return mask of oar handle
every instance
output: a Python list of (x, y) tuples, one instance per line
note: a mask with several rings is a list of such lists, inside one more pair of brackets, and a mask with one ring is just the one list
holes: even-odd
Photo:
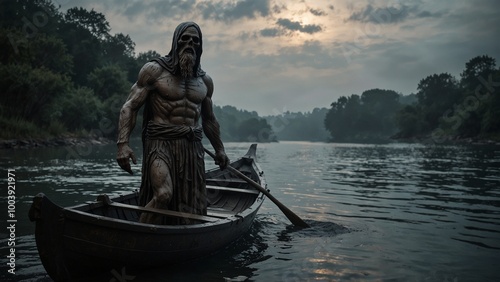
[[(269, 192), (269, 191), (253, 180), (228, 164), (226, 168), (231, 172), (247, 182), (249, 184), (264, 194), (274, 203), (278, 206), (278, 207), (293, 224), (300, 227), (306, 228), (310, 226), (294, 213), (284, 205), (280, 202), (272, 195)], [(205, 148), (204, 147), (204, 151), (210, 156), (215, 159), (215, 155), (210, 151)]]
[(204, 151), (212, 158), (215, 159), (216, 157), (213, 153), (205, 148), (204, 147)]

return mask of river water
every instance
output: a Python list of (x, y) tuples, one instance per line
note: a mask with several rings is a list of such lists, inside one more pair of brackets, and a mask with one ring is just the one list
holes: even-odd
[[(161, 269), (125, 276), (119, 271), (105, 276), (105, 281), (500, 281), (500, 146), (449, 146), (406, 144), (372, 145), (293, 142), (258, 144), (258, 159), (267, 177), (268, 187), (279, 200), (312, 226), (308, 229), (296, 229), (270, 200), (265, 201), (250, 232), (232, 245), (208, 258), (181, 265), (171, 265)], [(0, 281), (50, 281), (39, 259), (34, 238), (34, 224), (29, 221), (27, 214), (33, 196), (41, 191), (57, 203), (66, 206), (94, 199), (99, 194), (119, 195), (137, 189), (140, 182), (140, 165), (134, 165), (135, 175), (130, 176), (120, 170), (114, 160), (116, 147), (111, 144), (77, 147), (49, 148), (9, 151), (0, 151), (0, 170), (4, 176), (2, 180), (2, 219), (7, 215), (7, 169), (14, 169), (16, 176), (16, 275), (8, 274), (7, 257), (9, 251), (6, 228), (0, 230)], [(226, 143), (226, 150), (230, 158), (235, 159), (245, 153), (249, 143)], [(214, 166), (207, 156), (207, 168)], [(136, 144), (137, 154), (141, 154), (140, 145)]]

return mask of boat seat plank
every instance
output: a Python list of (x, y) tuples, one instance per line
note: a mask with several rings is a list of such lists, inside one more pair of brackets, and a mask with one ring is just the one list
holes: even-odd
[(236, 214), (236, 213), (230, 211), (226, 212), (214, 211), (208, 210), (207, 212), (207, 216), (211, 217), (222, 218), (227, 218)]
[(187, 213), (168, 210), (164, 210), (153, 208), (137, 206), (128, 205), (119, 203), (111, 203), (110, 206), (120, 208), (135, 210), (143, 212), (147, 212), (161, 214), (166, 216), (175, 217), (185, 218), (202, 221), (205, 222), (213, 222), (218, 221), (218, 219), (207, 216), (198, 215), (194, 214)]
[(101, 201), (107, 206), (126, 209), (139, 211), (159, 214), (172, 217), (188, 218), (189, 219), (198, 220), (204, 222), (214, 222), (220, 220), (217, 218), (181, 212), (168, 210), (159, 209), (147, 207), (138, 206), (125, 204), (116, 202), (112, 202), (107, 195), (102, 195), (98, 197), (98, 201)]
[(228, 191), (232, 192), (241, 193), (255, 194), (256, 195), (260, 193), (258, 190), (250, 189), (242, 189), (232, 188), (217, 186), (210, 185), (206, 185), (206, 188), (209, 189), (224, 191)]
[(211, 182), (228, 183), (243, 184), (247, 184), (247, 182), (243, 180), (239, 179), (231, 178), (225, 179), (218, 178), (214, 179), (206, 179), (206, 182)]
[(225, 218), (236, 215), (238, 212), (233, 210), (229, 210), (229, 209), (211, 206), (210, 205), (207, 209), (207, 215), (216, 217)]

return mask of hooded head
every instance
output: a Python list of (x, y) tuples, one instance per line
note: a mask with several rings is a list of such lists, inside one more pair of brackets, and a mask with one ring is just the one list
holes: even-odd
[[(180, 73), (180, 69), (179, 65), (180, 59), (180, 52), (185, 50), (186, 45), (191, 45), (195, 52), (194, 52), (196, 56), (195, 61), (193, 68), (193, 76), (202, 76), (206, 73), (200, 68), (200, 63), (202, 51), (202, 35), (200, 27), (196, 23), (192, 22), (183, 22), (177, 26), (174, 32), (171, 50), (167, 56), (152, 60), (160, 64), (164, 68), (170, 72), (176, 75)], [(187, 33), (193, 33), (189, 31), (196, 31), (198, 36), (195, 38), (192, 36), (187, 37), (183, 37), (184, 33), (190, 28), (191, 28)]]

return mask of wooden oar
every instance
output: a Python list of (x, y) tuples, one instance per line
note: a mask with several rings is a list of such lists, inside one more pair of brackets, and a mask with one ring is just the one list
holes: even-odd
[[(306, 228), (311, 227), (294, 213), (284, 205), (280, 202), (263, 187), (242, 173), (229, 165), (225, 168), (231, 172), (241, 178), (268, 197), (272, 202), (278, 206), (278, 207), (293, 224), (300, 227)], [(215, 160), (215, 155), (204, 147), (205, 152), (211, 157)]]

